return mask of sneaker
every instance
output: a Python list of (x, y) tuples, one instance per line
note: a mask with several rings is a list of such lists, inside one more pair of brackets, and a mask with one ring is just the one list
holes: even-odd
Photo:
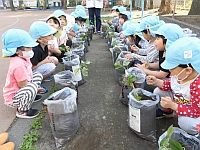
[(42, 81), (47, 82), (48, 82), (53, 80), (53, 76), (50, 76), (48, 77)]
[(8, 138), (8, 133), (6, 131), (5, 133), (1, 133), (0, 136), (0, 145), (4, 144), (7, 140)]
[(2, 145), (0, 145), (0, 150), (14, 150), (15, 144), (12, 142), (8, 142)]
[(173, 118), (174, 116), (173, 110), (170, 110), (170, 112), (163, 112), (161, 109), (157, 108), (156, 113), (156, 119), (169, 118)]
[(40, 95), (36, 95), (36, 96), (33, 102), (37, 102), (41, 100), (42, 100), (42, 96)]
[(39, 110), (37, 109), (31, 109), (33, 108), (30, 109), (27, 111), (18, 112), (17, 110), (16, 115), (18, 118), (33, 118), (39, 115)]
[(44, 89), (43, 91), (40, 91), (40, 94), (44, 94), (48, 92), (48, 89), (46, 88), (41, 84), (40, 83), (40, 87)]

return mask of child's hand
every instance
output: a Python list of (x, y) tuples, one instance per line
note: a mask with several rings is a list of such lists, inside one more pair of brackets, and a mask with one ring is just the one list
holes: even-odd
[(38, 84), (38, 93), (42, 92), (44, 89), (45, 88), (41, 88)]
[(131, 59), (132, 58), (132, 54), (126, 54), (124, 57), (124, 58)]
[(70, 47), (68, 46), (66, 46), (66, 51), (70, 51)]
[(146, 69), (145, 64), (135, 64), (136, 67), (143, 71)]
[(112, 22), (109, 20), (105, 21), (109, 24)]
[(175, 111), (179, 110), (178, 109), (178, 104), (172, 101), (171, 97), (161, 97), (161, 99), (160, 103), (163, 108), (169, 108)]
[(50, 56), (47, 56), (44, 60), (45, 63), (52, 63), (52, 58), (51, 60)]
[(142, 61), (142, 62), (146, 69), (150, 68), (150, 64), (148, 62)]
[(148, 85), (151, 85), (156, 84), (157, 80), (158, 79), (154, 76), (149, 75), (149, 76), (146, 77), (146, 81)]
[(139, 49), (135, 44), (133, 45), (130, 46), (130, 47), (133, 51), (137, 52)]

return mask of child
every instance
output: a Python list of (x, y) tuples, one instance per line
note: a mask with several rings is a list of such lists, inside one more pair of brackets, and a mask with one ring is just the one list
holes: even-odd
[(130, 12), (126, 11), (122, 11), (124, 12), (120, 12), (119, 17), (119, 22), (122, 26), (122, 31), (123, 31), (127, 28), (128, 24), (129, 24), (133, 22), (129, 19), (131, 19), (131, 15)]
[(111, 20), (113, 21), (110, 20), (105, 21), (110, 25), (111, 25), (117, 28), (119, 25), (119, 13), (118, 6), (113, 6), (112, 9), (112, 16), (115, 17)]
[(125, 55), (125, 58), (130, 59), (132, 59), (137, 62), (134, 63), (140, 63), (140, 65), (142, 61), (146, 61), (146, 62), (150, 63), (158, 61), (158, 52), (156, 49), (155, 42), (156, 38), (154, 33), (153, 35), (153, 31), (156, 31), (160, 26), (164, 24), (164, 22), (159, 20), (160, 19), (156, 16), (150, 16), (146, 17), (141, 20), (139, 28), (138, 27), (137, 32), (142, 32), (143, 38), (149, 41), (149, 44), (148, 44), (146, 49), (141, 49), (136, 46), (137, 45), (132, 45), (131, 48), (134, 52), (135, 53)]
[[(159, 62), (153, 63), (149, 63), (145, 62), (144, 61), (142, 65), (139, 64), (135, 65), (146, 73), (146, 74), (155, 76), (156, 77), (160, 79), (164, 79), (166, 76), (168, 79), (169, 75), (169, 70), (167, 70), (161, 67), (161, 63), (165, 60), (166, 46), (167, 44), (168, 48), (170, 44), (175, 41), (179, 39), (180, 38), (182, 38), (184, 34), (182, 28), (179, 26), (175, 24), (169, 23), (167, 23), (163, 25), (155, 32), (154, 33), (156, 34), (156, 38), (155, 45), (156, 43), (156, 48), (159, 52)], [(157, 71), (149, 70), (149, 68), (156, 70), (160, 70), (161, 71)]]
[(10, 63), (7, 76), (5, 85), (3, 89), (3, 95), (5, 100), (5, 104), (12, 107), (17, 108), (16, 116), (20, 118), (33, 118), (35, 117), (39, 114), (39, 110), (31, 108), (33, 102), (36, 97), (37, 93), (44, 89), (39, 87), (40, 84), (42, 80), (42, 75), (39, 73), (32, 74), (32, 68), (31, 70), (32, 65), (30, 61), (30, 58), (32, 58), (34, 54), (31, 47), (35, 47), (39, 43), (36, 43), (26, 31), (19, 29), (11, 29), (7, 31), (2, 35), (2, 39), (4, 47), (2, 50), (3, 55), (10, 57)]
[(126, 40), (125, 40), (127, 47), (128, 45), (128, 50), (131, 51), (130, 48), (130, 46), (134, 44), (140, 47), (140, 45), (138, 45), (138, 44), (141, 39), (139, 36), (135, 35), (135, 31), (136, 29), (139, 25), (140, 24), (136, 23), (132, 22), (134, 23), (129, 24), (126, 29), (127, 30), (122, 31), (123, 36), (125, 36)]
[(200, 123), (200, 98), (199, 100), (200, 94), (200, 75), (199, 77), (200, 69), (200, 39), (193, 37), (183, 37), (172, 43), (166, 51), (166, 60), (160, 65), (165, 69), (169, 70), (172, 76), (170, 80), (162, 80), (158, 79), (154, 76), (147, 76), (147, 84), (154, 84), (160, 88), (160, 94), (161, 99), (160, 104), (162, 108), (174, 110), (178, 117), (178, 124), (181, 128), (187, 132), (192, 135), (199, 135), (196, 129), (196, 125)]
[[(120, 6), (120, 8), (119, 6), (117, 10), (116, 8), (116, 11), (119, 17), (119, 14), (127, 10), (126, 9), (124, 6)], [(119, 26), (117, 27), (117, 31), (120, 32), (122, 31), (122, 23), (121, 25), (119, 21)]]
[(47, 17), (46, 22), (49, 25), (57, 30), (57, 31), (54, 35), (53, 40), (48, 43), (49, 45), (48, 44), (48, 49), (50, 53), (49, 55), (56, 56), (57, 58), (59, 57), (58, 61), (59, 60), (60, 63), (60, 60), (61, 59), (61, 60), (63, 60), (58, 56), (62, 55), (61, 54), (61, 51), (59, 49), (59, 45), (61, 45), (61, 43), (66, 43), (66, 39), (65, 38), (66, 34), (63, 35), (62, 30), (60, 30), (61, 25), (60, 21), (57, 17), (52, 14), (51, 15)]
[(38, 40), (36, 41), (40, 44), (38, 46), (34, 47), (33, 48), (34, 55), (31, 59), (32, 67), (33, 72), (40, 72), (43, 76), (44, 81), (51, 81), (53, 77), (51, 75), (55, 72), (55, 68), (58, 63), (58, 59), (56, 57), (52, 56), (51, 57), (49, 56), (48, 45), (48, 41), (52, 41), (53, 39), (53, 33), (54, 35), (57, 31), (56, 29), (43, 22), (39, 21), (35, 21), (30, 27), (30, 33), (33, 39)]

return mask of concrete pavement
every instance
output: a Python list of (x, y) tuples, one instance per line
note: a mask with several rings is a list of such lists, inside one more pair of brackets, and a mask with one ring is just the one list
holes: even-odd
[[(79, 119), (81, 126), (75, 138), (71, 141), (62, 149), (77, 150), (87, 150), (94, 149), (98, 150), (103, 149), (127, 150), (131, 149), (148, 150), (146, 149), (152, 150), (157, 149), (157, 145), (142, 139), (137, 136), (129, 130), (126, 122), (128, 114), (127, 111), (127, 107), (122, 104), (118, 99), (120, 89), (119, 85), (115, 82), (114, 69), (112, 64), (111, 55), (107, 48), (106, 40), (101, 39), (99, 35), (94, 35), (94, 38), (91, 42), (90, 51), (86, 55), (87, 60), (91, 61), (92, 63), (89, 67), (90, 71), (87, 79), (87, 83), (79, 87), (80, 102), (78, 106), (79, 114)], [(15, 110), (4, 105), (4, 100), (2, 96), (2, 90), (0, 96), (1, 96), (0, 103), (0, 132), (9, 131), (10, 136), (9, 140), (15, 142), (16, 146), (16, 150), (22, 141), (25, 133), (29, 132), (31, 119), (15, 119)], [(11, 28), (20, 28), (28, 31), (32, 22), (45, 19), (45, 18), (54, 11), (48, 10), (46, 11), (15, 11), (17, 12), (4, 11), (0, 12), (2, 20), (0, 27), (0, 33), (1, 35), (7, 30)], [(42, 135), (39, 140), (35, 145), (41, 150), (56, 150), (54, 141), (47, 118), (43, 121), (43, 128), (40, 132)], [(5, 84), (5, 80), (9, 63), (9, 59), (0, 58), (1, 67), (0, 72), (1, 74), (0, 79), (1, 85), (1, 90)], [(172, 119), (162, 120), (157, 121), (158, 131), (159, 136), (169, 125), (174, 124), (176, 125), (176, 118)], [(51, 88), (54, 82), (43, 83), (45, 87)], [(32, 107), (37, 108), (42, 108), (42, 102), (38, 102)], [(141, 12), (134, 12), (136, 17)], [(73, 10), (66, 10), (67, 14)], [(43, 95), (44, 99), (47, 95)], [(0, 45), (2, 48), (2, 42)]]

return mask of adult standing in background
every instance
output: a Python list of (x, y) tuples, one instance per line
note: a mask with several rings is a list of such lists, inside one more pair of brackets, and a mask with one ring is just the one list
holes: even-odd
[(86, 4), (87, 9), (88, 7), (89, 17), (90, 24), (94, 25), (94, 14), (96, 18), (96, 32), (100, 32), (101, 26), (101, 8), (103, 8), (103, 0), (82, 0), (82, 5), (85, 5)]

